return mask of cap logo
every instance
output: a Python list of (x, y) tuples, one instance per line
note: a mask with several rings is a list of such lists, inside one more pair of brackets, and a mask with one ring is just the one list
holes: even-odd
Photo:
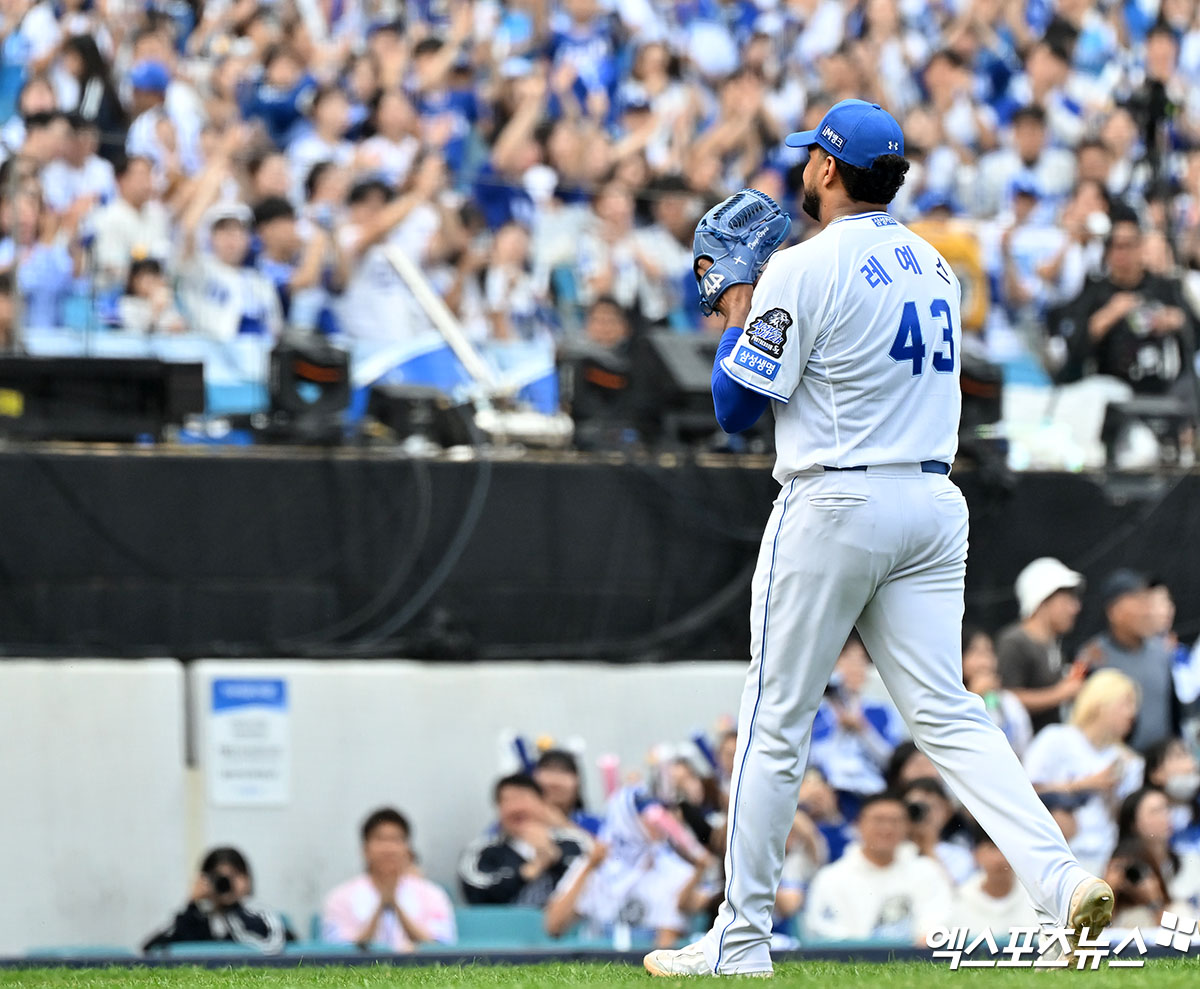
[(827, 140), (838, 149), (841, 150), (844, 145), (844, 138), (827, 123), (821, 131), (821, 136)]

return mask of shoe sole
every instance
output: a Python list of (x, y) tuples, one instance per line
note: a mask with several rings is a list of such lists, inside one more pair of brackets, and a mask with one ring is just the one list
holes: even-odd
[[(643, 958), (643, 965), (646, 971), (653, 977), (676, 978), (701, 978), (705, 976), (692, 973), (683, 974), (670, 972), (657, 966), (648, 955)], [(773, 978), (773, 972), (763, 972), (759, 973), (742, 973), (745, 977), (760, 978)], [(716, 973), (704, 973), (712, 978)]]
[(671, 974), (655, 965), (651, 960), (649, 956), (643, 958), (643, 964), (646, 971), (653, 977), (670, 977)]
[(1073, 905), (1068, 921), (1068, 926), (1076, 932), (1069, 940), (1073, 949), (1077, 948), (1083, 929), (1087, 928), (1089, 936), (1093, 939), (1111, 923), (1114, 906), (1114, 894), (1110, 886), (1102, 880), (1094, 880), (1082, 894), (1078, 903)]
[(706, 975), (712, 976), (713, 973), (678, 973), (669, 971), (659, 966), (653, 961), (651, 956), (648, 955), (643, 958), (643, 963), (644, 967), (649, 974), (654, 977), (673, 978), (699, 978)]

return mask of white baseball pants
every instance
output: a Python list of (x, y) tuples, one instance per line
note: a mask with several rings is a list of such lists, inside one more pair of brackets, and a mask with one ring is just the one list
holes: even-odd
[(808, 759), (812, 721), (843, 643), (856, 626), (915, 742), (1006, 857), (1031, 898), (1044, 925), (1063, 923), (1074, 887), (1086, 877), (1002, 733), (987, 716), (982, 699), (966, 690), (961, 679), (961, 631), (968, 524), (966, 501), (949, 478), (911, 464), (832, 472), (818, 468), (800, 473), (783, 486), (766, 527), (752, 587), (751, 660), (739, 713), (737, 749), (731, 787), (726, 860), (726, 898), (713, 927), (700, 942), (712, 970), (725, 975), (770, 970), (769, 945), (772, 909), (800, 784)]

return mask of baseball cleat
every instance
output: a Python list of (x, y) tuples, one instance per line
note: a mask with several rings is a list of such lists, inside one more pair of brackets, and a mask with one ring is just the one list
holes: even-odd
[[(650, 975), (658, 977), (701, 976), (717, 976), (709, 965), (699, 944), (692, 944), (679, 949), (664, 949), (656, 950), (646, 955), (643, 960), (644, 967)], [(764, 978), (772, 977), (772, 971), (753, 973), (737, 973)]]
[(644, 967), (650, 975), (658, 977), (715, 975), (698, 944), (692, 944), (680, 949), (664, 949), (656, 950), (646, 955), (643, 960)]
[(1080, 882), (1072, 894), (1066, 926), (1074, 932), (1066, 938), (1072, 949), (1067, 955), (1069, 965), (1072, 959), (1085, 929), (1092, 940), (1111, 923), (1114, 906), (1114, 894), (1109, 884), (1100, 879), (1093, 877)]

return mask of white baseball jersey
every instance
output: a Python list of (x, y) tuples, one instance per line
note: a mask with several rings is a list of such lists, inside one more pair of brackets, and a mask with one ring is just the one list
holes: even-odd
[[(980, 697), (965, 690), (961, 673), (961, 626), (969, 524), (965, 498), (948, 476), (923, 462), (951, 463), (956, 451), (959, 416), (960, 289), (956, 277), (936, 250), (881, 211), (836, 219), (808, 242), (774, 255), (754, 292), (751, 317), (722, 367), (736, 381), (775, 400), (778, 494), (764, 534), (752, 586), (750, 633), (751, 660), (741, 701), (729, 805), (725, 898), (712, 929), (698, 942), (710, 970), (722, 974), (768, 973), (773, 910), (799, 786), (811, 748), (815, 715), (846, 636), (856, 627), (913, 739), (1011, 864), (1044, 926), (1062, 925), (1076, 886), (1087, 876)], [(809, 891), (808, 933), (847, 937), (921, 931), (935, 914), (921, 906), (937, 886), (943, 911), (950, 898), (936, 862), (916, 874), (902, 868), (884, 891), (873, 868), (850, 852), (815, 878)]]
[(949, 265), (932, 246), (884, 212), (869, 212), (837, 219), (810, 240), (773, 255), (754, 291), (751, 315), (735, 349), (721, 367), (740, 384), (775, 400), (777, 462), (774, 476), (782, 483), (799, 471), (817, 465), (845, 467), (938, 460), (950, 464), (956, 452), (961, 399), (959, 388), (960, 285)]

